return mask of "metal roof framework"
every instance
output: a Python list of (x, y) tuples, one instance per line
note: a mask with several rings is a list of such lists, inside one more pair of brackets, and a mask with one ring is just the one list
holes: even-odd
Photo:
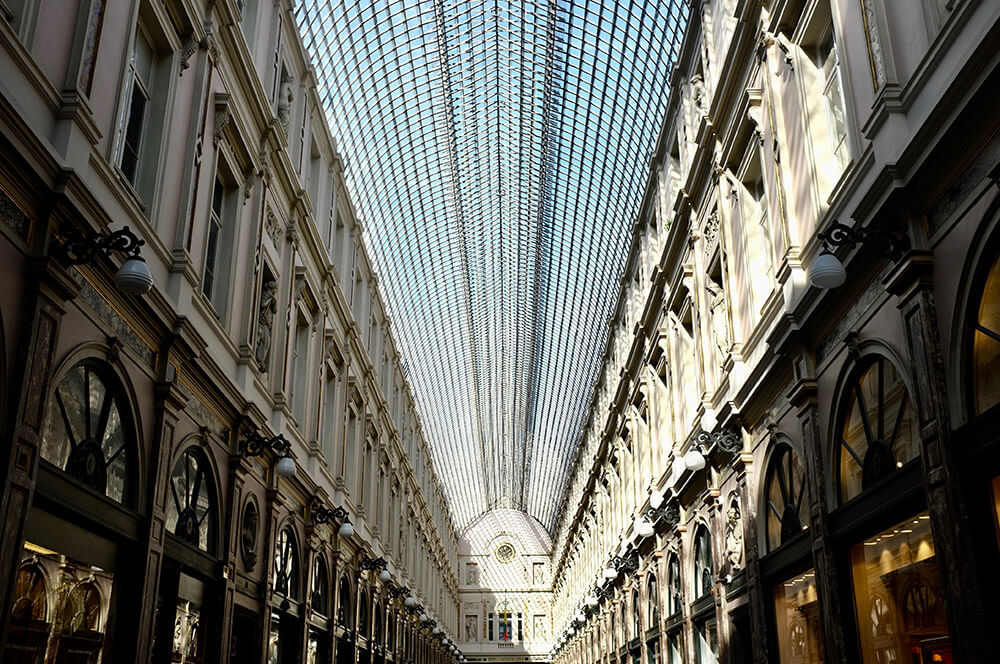
[(685, 0), (536, 0), (376, 0), (301, 0), (295, 8), (300, 30), (314, 65), (329, 124), (346, 163), (345, 172), (354, 203), (365, 219), (365, 240), (372, 255), (451, 515), (459, 531), (489, 509), (506, 508), (524, 510), (553, 532), (603, 352), (607, 328), (648, 171), (648, 158), (666, 109), (668, 79), (689, 17)]

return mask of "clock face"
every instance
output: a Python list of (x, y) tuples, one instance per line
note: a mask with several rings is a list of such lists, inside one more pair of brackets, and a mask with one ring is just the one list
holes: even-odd
[(509, 543), (502, 543), (496, 548), (495, 555), (498, 561), (502, 563), (509, 563), (513, 561), (515, 556), (514, 546)]

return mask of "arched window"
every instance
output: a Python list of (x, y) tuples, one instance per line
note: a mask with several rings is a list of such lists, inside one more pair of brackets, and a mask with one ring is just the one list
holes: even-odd
[(637, 589), (634, 589), (632, 595), (632, 614), (633, 618), (632, 631), (632, 638), (634, 639), (639, 638), (641, 633), (640, 612), (640, 608), (639, 593)]
[(788, 541), (804, 529), (806, 516), (806, 510), (804, 505), (805, 485), (805, 477), (799, 457), (789, 445), (781, 444), (773, 454), (766, 475), (764, 487), (767, 502), (765, 527), (768, 552), (772, 551)]
[(275, 573), (274, 580), (274, 592), (291, 599), (298, 599), (298, 592), (299, 586), (298, 577), (299, 571), (297, 551), (294, 533), (291, 526), (287, 526), (280, 531), (276, 546), (274, 564)]
[(62, 627), (63, 633), (72, 633), (76, 635), (89, 632), (96, 633), (101, 631), (101, 593), (95, 584), (91, 582), (84, 582), (74, 586), (70, 592), (62, 595), (57, 608), (56, 624)]
[(43, 571), (38, 564), (29, 562), (22, 565), (17, 574), (15, 600), (11, 612), (12, 622), (19, 625), (46, 621), (48, 606), (47, 588)]
[(175, 464), (170, 476), (170, 494), (168, 498), (166, 513), (166, 529), (185, 542), (209, 553), (215, 552), (217, 506), (211, 474), (208, 470), (203, 454), (197, 449), (189, 448), (181, 456)]
[(311, 601), (312, 609), (321, 615), (325, 616), (329, 616), (329, 588), (326, 561), (323, 556), (317, 555), (314, 560), (313, 565), (311, 585), (312, 586), (311, 597)]
[(47, 406), (41, 452), (42, 458), (62, 469), (86, 486), (122, 504), (131, 504), (134, 493), (134, 453), (135, 443), (127, 409), (122, 406), (123, 398), (111, 371), (104, 365), (89, 361), (73, 366), (61, 380)]
[(396, 631), (395, 624), (395, 614), (391, 610), (388, 615), (386, 634), (386, 648), (391, 651), (395, 648), (395, 635)]
[(696, 600), (710, 593), (714, 586), (714, 575), (712, 563), (712, 557), (711, 542), (708, 530), (703, 524), (696, 532), (694, 543), (694, 584)]
[(671, 617), (681, 612), (682, 605), (681, 575), (678, 554), (671, 554), (668, 560), (668, 611)]
[(626, 599), (622, 597), (620, 605), (620, 618), (622, 642), (623, 644), (627, 643), (628, 639), (626, 633), (628, 624), (626, 618)]
[(358, 611), (358, 634), (367, 638), (369, 631), (369, 606), (367, 592), (362, 592), (360, 595)]
[(650, 574), (647, 581), (647, 629), (655, 629), (659, 624), (659, 610), (658, 601), (657, 584), (655, 575)]
[(352, 628), (354, 623), (353, 618), (353, 606), (351, 588), (350, 583), (346, 575), (341, 577), (339, 584), (338, 598), (337, 619), (338, 624), (348, 629)]
[(848, 385), (841, 417), (839, 448), (840, 465), (840, 493), (842, 501), (850, 500), (918, 455), (915, 419), (906, 388), (894, 365), (882, 356), (875, 356), (867, 359), (854, 373)]
[(376, 644), (380, 644), (382, 635), (382, 610), (380, 606), (376, 605), (374, 613), (374, 618), (372, 628), (372, 641)]
[(1000, 402), (1000, 254), (998, 254), (986, 275), (976, 312), (976, 318), (971, 328), (972, 342), (971, 370), (974, 412), (977, 416)]

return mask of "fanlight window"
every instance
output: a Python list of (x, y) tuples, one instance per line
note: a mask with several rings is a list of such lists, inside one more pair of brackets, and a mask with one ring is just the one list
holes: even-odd
[(1000, 254), (991, 266), (984, 283), (975, 322), (972, 331), (972, 376), (975, 413), (980, 414), (1000, 402)]
[(711, 543), (708, 531), (705, 526), (700, 526), (695, 536), (694, 581), (695, 592), (696, 598), (700, 598), (710, 593), (714, 586), (714, 575), (712, 563), (712, 556)]
[(804, 529), (806, 518), (806, 511), (804, 503), (805, 489), (805, 475), (799, 457), (790, 446), (783, 444), (775, 451), (770, 463), (764, 485), (767, 499), (765, 525), (768, 551), (774, 550), (788, 541)]
[(298, 577), (299, 571), (296, 546), (294, 534), (290, 526), (287, 526), (280, 531), (276, 546), (274, 564), (274, 589), (275, 593), (291, 599), (298, 599)]
[(669, 559), (668, 564), (668, 611), (671, 616), (678, 614), (681, 610), (682, 604), (681, 576), (680, 571), (679, 559), (676, 554), (672, 554)]
[(133, 442), (123, 419), (128, 413), (121, 408), (121, 400), (109, 377), (109, 372), (90, 362), (74, 366), (61, 380), (48, 404), (45, 421), (41, 453), (42, 458), (61, 468), (88, 487), (120, 503), (132, 500), (132, 452)]
[(653, 629), (657, 627), (659, 623), (659, 615), (658, 598), (656, 578), (654, 575), (650, 575), (647, 582), (647, 601), (648, 605), (647, 618), (647, 629)]
[(352, 627), (354, 622), (353, 617), (353, 604), (350, 584), (346, 576), (341, 577), (339, 585), (338, 599), (337, 620), (338, 624), (348, 629)]
[(904, 383), (891, 362), (879, 356), (872, 359), (857, 372), (854, 379), (848, 387), (842, 424), (840, 428), (840, 490), (842, 502), (856, 496), (893, 472), (918, 454), (913, 411)]
[(311, 587), (311, 601), (312, 609), (321, 615), (325, 616), (329, 616), (329, 587), (325, 559), (321, 556), (316, 556), (313, 565)]
[(185, 542), (210, 553), (214, 553), (216, 534), (216, 499), (211, 477), (202, 454), (194, 449), (188, 449), (180, 456), (171, 473), (170, 486), (166, 514), (166, 525), (168, 530)]

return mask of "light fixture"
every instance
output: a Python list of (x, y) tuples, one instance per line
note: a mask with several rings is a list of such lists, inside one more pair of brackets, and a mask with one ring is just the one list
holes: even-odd
[(641, 538), (646, 538), (654, 534), (655, 530), (653, 525), (647, 519), (643, 518), (636, 521), (636, 532)]
[(704, 469), (706, 465), (706, 460), (703, 454), (698, 449), (692, 449), (683, 455), (683, 462), (686, 470), (697, 471)]
[(428, 617), (426, 613), (421, 613), (419, 616), (419, 621), (422, 622), (427, 622), (429, 618)]
[(610, 566), (603, 570), (603, 577), (606, 579), (615, 579), (618, 575), (618, 571)]
[(832, 252), (835, 247), (844, 246), (853, 247), (860, 244), (867, 253), (892, 260), (898, 260), (910, 245), (906, 234), (892, 232), (885, 224), (875, 227), (848, 226), (836, 220), (824, 232), (817, 234), (817, 238), (823, 242), (823, 250), (809, 269), (809, 281), (814, 287), (827, 289), (836, 288), (846, 281), (846, 271), (842, 263)]
[(407, 608), (413, 608), (416, 604), (416, 599), (412, 595), (408, 595), (404, 601), (404, 606)]
[(597, 597), (591, 594), (586, 597), (584, 601), (587, 606), (593, 607), (598, 605), (599, 601)]
[(823, 250), (810, 267), (808, 271), (809, 282), (816, 288), (827, 289), (837, 288), (846, 281), (846, 271), (842, 263), (832, 252), (829, 247), (824, 246)]
[(311, 509), (312, 522), (317, 525), (326, 523), (332, 520), (339, 521), (343, 521), (338, 531), (339, 537), (352, 537), (354, 534), (354, 528), (349, 519), (349, 515), (346, 509), (341, 506), (337, 506), (332, 508), (326, 508), (317, 496), (314, 500)]
[(353, 536), (355, 532), (353, 525), (349, 521), (345, 521), (341, 526), (338, 532), (340, 537), (348, 538)]
[(379, 574), (379, 578), (382, 582), (386, 583), (390, 581), (391, 577), (390, 573), (387, 569), (383, 569)]
[(440, 633), (441, 629), (438, 627), (436, 626), (432, 628), (432, 634), (436, 634)]
[(149, 291), (154, 281), (148, 266), (140, 254), (140, 247), (146, 243), (132, 232), (127, 225), (121, 229), (104, 235), (93, 230), (83, 233), (74, 229), (67, 233), (61, 244), (57, 245), (52, 251), (53, 257), (65, 266), (74, 265), (89, 264), (97, 257), (102, 255), (108, 258), (115, 252), (126, 253), (128, 257), (116, 273), (115, 278), (116, 286), (123, 292), (133, 295), (143, 295)]
[(650, 494), (649, 502), (650, 506), (655, 509), (659, 508), (662, 504), (665, 498), (664, 494), (657, 490), (653, 490)]
[(280, 433), (271, 438), (266, 438), (255, 430), (249, 429), (244, 434), (241, 444), (241, 452), (244, 457), (258, 457), (263, 455), (267, 449), (276, 454), (280, 454), (281, 458), (276, 466), (276, 474), (283, 477), (289, 477), (296, 474), (296, 465), (290, 454), (291, 443)]

